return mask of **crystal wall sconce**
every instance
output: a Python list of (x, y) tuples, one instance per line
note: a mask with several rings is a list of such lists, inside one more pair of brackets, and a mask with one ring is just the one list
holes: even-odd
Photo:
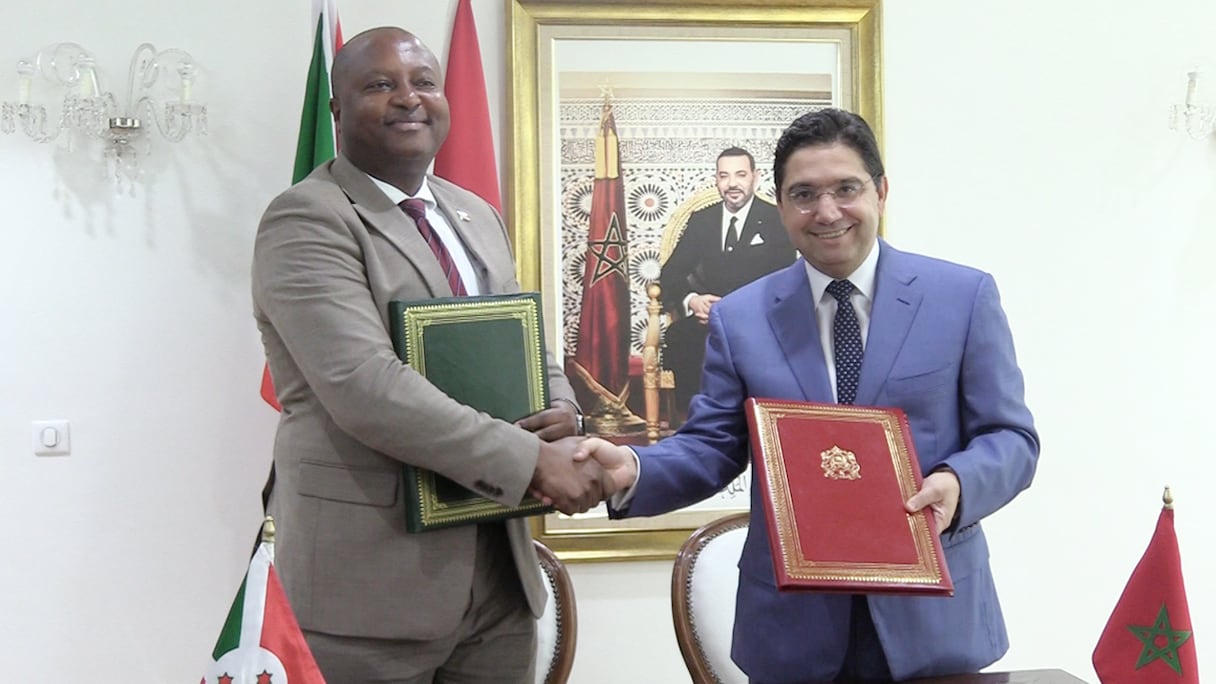
[(1198, 90), (1199, 70), (1188, 71), (1188, 79), (1184, 103), (1173, 105), (1171, 109), (1171, 130), (1179, 130), (1184, 131), (1192, 138), (1198, 140), (1212, 135), (1216, 116), (1216, 107), (1201, 104), (1196, 101)]
[(207, 106), (195, 100), (193, 91), (198, 75), (198, 66), (190, 54), (178, 49), (157, 50), (151, 43), (140, 44), (131, 58), (125, 92), (104, 88), (93, 54), (76, 43), (62, 42), (44, 49), (31, 58), (17, 61), (18, 88), (17, 99), (0, 102), (0, 131), (10, 134), (19, 131), (40, 144), (64, 139), (69, 150), (83, 144), (100, 144), (101, 157), (119, 184), (133, 182), (139, 178), (140, 160), (151, 151), (152, 139), (158, 136), (169, 142), (180, 142), (192, 133), (206, 134)]

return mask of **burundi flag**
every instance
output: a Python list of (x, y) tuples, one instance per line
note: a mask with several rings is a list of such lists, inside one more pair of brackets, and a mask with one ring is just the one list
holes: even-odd
[(336, 155), (336, 139), (333, 121), (329, 106), (331, 95), (330, 77), (334, 54), (341, 48), (343, 41), (335, 0), (313, 0), (313, 42), (311, 59), (306, 83), (292, 183), (300, 181), (318, 166)]
[(246, 576), (239, 589), (212, 654), (213, 660), (201, 684), (325, 684), (324, 680), (304, 639), (273, 566), (273, 523), (268, 519), (263, 531), (263, 541), (252, 558)]
[[(330, 77), (334, 54), (341, 48), (343, 41), (335, 0), (313, 0), (312, 49), (303, 102), (292, 180), (293, 184), (299, 182), (318, 166), (336, 156), (337, 144), (333, 120), (329, 107), (331, 92)], [(260, 391), (262, 398), (276, 410), (281, 410), (268, 367), (264, 367)]]
[(1094, 650), (1092, 660), (1101, 684), (1199, 684), (1196, 649), (1183, 579), (1179, 549), (1174, 526), (1174, 513), (1170, 491), (1166, 488), (1164, 498), (1165, 503), (1149, 546), (1133, 572)]

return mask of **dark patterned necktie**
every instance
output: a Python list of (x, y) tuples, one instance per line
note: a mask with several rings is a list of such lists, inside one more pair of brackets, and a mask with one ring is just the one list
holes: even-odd
[(737, 222), (737, 216), (732, 216), (730, 219), (724, 244), (724, 251), (728, 253), (733, 252), (738, 243), (739, 238), (736, 226)]
[(834, 280), (827, 286), (827, 292), (837, 300), (837, 305), (833, 325), (833, 341), (837, 388), (837, 403), (842, 404), (853, 404), (856, 396), (863, 354), (863, 349), (859, 325), (850, 295), (856, 290), (854, 286), (849, 280)]
[(430, 247), (440, 266), (454, 295), (459, 296), (464, 296), (468, 294), (459, 272), (449, 252), (433, 229), (426, 217), (425, 202), (420, 199), (407, 199), (400, 204), (402, 210), (415, 221), (418, 231)]

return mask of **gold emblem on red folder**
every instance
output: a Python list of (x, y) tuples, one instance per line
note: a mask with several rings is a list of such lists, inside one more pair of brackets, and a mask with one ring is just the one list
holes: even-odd
[(861, 478), (859, 465), (853, 452), (842, 449), (835, 444), (832, 448), (821, 452), (821, 465), (825, 478), (841, 480), (856, 480)]

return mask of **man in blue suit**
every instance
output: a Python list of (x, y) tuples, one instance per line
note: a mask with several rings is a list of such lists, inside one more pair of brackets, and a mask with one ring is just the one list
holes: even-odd
[(747, 468), (750, 451), (743, 401), (750, 396), (899, 407), (907, 413), (924, 478), (922, 490), (905, 503), (909, 512), (929, 508), (936, 517), (956, 594), (952, 598), (777, 592), (766, 519), (753, 486), (750, 527), (741, 558), (732, 656), (755, 684), (862, 681), (881, 682), (978, 671), (1006, 653), (1008, 640), (989, 565), (987, 543), (979, 521), (1011, 501), (1033, 478), (1040, 449), (1009, 329), (992, 276), (978, 270), (897, 250), (876, 236), (889, 188), (873, 133), (860, 116), (828, 108), (799, 117), (783, 133), (775, 150), (775, 178), (782, 223), (802, 258), (789, 267), (736, 290), (712, 308), (701, 392), (692, 401), (689, 420), (674, 437), (635, 451), (600, 440), (587, 440), (575, 458), (596, 457), (623, 490), (612, 501), (615, 516), (648, 516), (680, 508), (712, 495)]

